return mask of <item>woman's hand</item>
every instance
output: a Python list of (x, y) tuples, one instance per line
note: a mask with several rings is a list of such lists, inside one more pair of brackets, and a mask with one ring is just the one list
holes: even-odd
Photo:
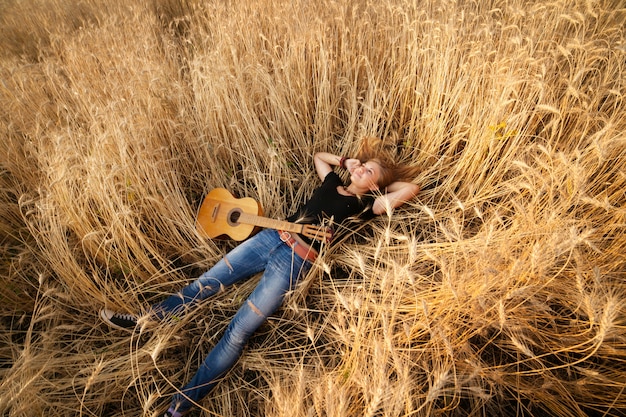
[(355, 169), (362, 165), (361, 161), (357, 159), (351, 158), (344, 160), (344, 165), (345, 169), (349, 171), (352, 174), (354, 170)]

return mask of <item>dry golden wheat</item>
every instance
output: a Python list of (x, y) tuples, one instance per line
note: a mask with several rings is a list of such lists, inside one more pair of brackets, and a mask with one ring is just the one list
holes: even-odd
[(141, 334), (131, 337), (105, 328), (96, 314), (103, 305), (134, 312), (189, 282), (233, 246), (231, 242), (205, 240), (194, 230), (194, 216), (204, 194), (218, 185), (260, 200), (268, 216), (282, 218), (307, 197), (318, 182), (311, 163), (314, 151), (355, 154), (362, 136), (380, 136), (396, 151), (398, 160), (421, 168), (419, 198), (368, 225), (354, 224), (337, 247), (323, 253), (311, 274), (251, 341), (240, 362), (199, 406), (198, 415), (261, 416), (361, 416), (624, 415), (626, 379), (626, 193), (626, 7), (612, 0), (541, 1), (300, 1), (204, 2), (193, 0), (116, 1), (34, 0), (28, 2), (0, 1), (0, 306), (0, 414), (8, 416), (158, 416), (181, 384), (190, 378), (259, 277), (212, 298), (174, 323), (143, 322)]

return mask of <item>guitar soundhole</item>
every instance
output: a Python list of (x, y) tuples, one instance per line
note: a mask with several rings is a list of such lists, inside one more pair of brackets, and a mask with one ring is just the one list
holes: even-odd
[(238, 225), (238, 221), (242, 212), (241, 211), (240, 209), (232, 209), (228, 214), (227, 219), (229, 226), (234, 227)]

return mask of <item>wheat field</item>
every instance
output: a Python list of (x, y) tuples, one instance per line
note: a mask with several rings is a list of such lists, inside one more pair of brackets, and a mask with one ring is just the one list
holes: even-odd
[(256, 277), (213, 298), (175, 323), (148, 323), (135, 337), (107, 328), (97, 316), (103, 306), (133, 313), (186, 284), (234, 246), (233, 241), (207, 240), (196, 231), (193, 220), (203, 196), (215, 186), (259, 200), (268, 217), (284, 218), (318, 186), (311, 158), (316, 151), (354, 155), (363, 136), (378, 136), (397, 151), (398, 161), (423, 169), (415, 181), (423, 187), (418, 197), (390, 215), (359, 226), (317, 260), (312, 272), (251, 340), (241, 360), (191, 416), (624, 416), (626, 405), (626, 7), (622, 1), (422, 0), (254, 0), (247, 2), (184, 0), (27, 0), (0, 0), (0, 339), (0, 416), (159, 416), (166, 409), (171, 395), (193, 374), (255, 283)]

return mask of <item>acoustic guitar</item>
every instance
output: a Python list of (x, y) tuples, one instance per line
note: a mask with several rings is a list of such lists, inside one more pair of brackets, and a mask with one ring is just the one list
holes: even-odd
[(268, 228), (297, 233), (310, 238), (324, 242), (328, 242), (333, 237), (329, 228), (323, 226), (307, 225), (272, 219), (264, 217), (261, 205), (251, 197), (236, 198), (227, 189), (217, 188), (209, 192), (202, 203), (197, 216), (196, 227), (198, 231), (210, 238), (218, 238), (226, 235), (237, 241), (243, 241), (252, 234), (257, 227)]

